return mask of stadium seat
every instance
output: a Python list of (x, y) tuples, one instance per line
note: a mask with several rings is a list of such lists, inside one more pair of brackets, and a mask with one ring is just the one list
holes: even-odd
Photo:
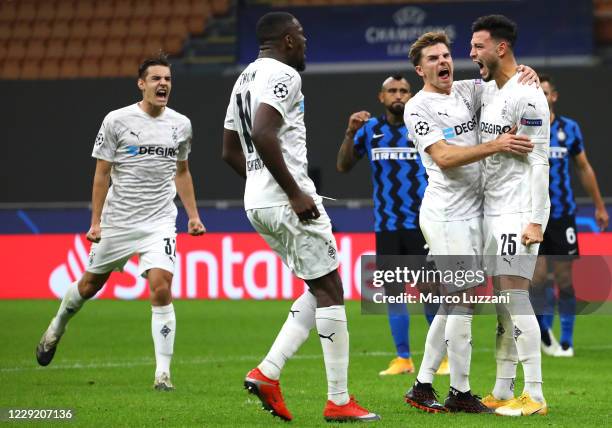
[(32, 22), (36, 17), (36, 3), (31, 0), (22, 0), (18, 2), (16, 19), (19, 21), (25, 21)]
[(122, 57), (119, 62), (119, 66), (117, 75), (119, 76), (136, 78), (138, 73), (138, 68), (140, 61), (136, 57), (130, 56)]
[(137, 57), (138, 58), (142, 56), (143, 52), (143, 42), (141, 38), (132, 38), (125, 41), (123, 54), (131, 58)]
[(75, 14), (75, 9), (72, 0), (62, 0), (57, 4), (55, 20), (65, 20), (67, 21), (73, 19)]
[(116, 77), (120, 75), (120, 64), (118, 58), (110, 58), (106, 57), (100, 60), (99, 69), (99, 77)]
[(0, 22), (14, 22), (16, 18), (17, 14), (17, 7), (16, 2), (10, 2), (4, 1), (0, 3)]
[(212, 0), (210, 5), (211, 5), (212, 12), (213, 14), (218, 16), (225, 15), (229, 12), (230, 4), (229, 0)]
[(83, 40), (76, 40), (70, 39), (66, 44), (64, 54), (64, 58), (78, 60), (83, 56), (85, 48)]
[(181, 17), (185, 18), (191, 15), (191, 4), (189, 0), (173, 0), (171, 7), (172, 11), (172, 15), (176, 17)]
[(187, 19), (187, 28), (189, 33), (194, 34), (202, 34), (204, 31), (206, 22), (206, 18), (203, 14), (199, 16), (193, 16)]
[(88, 37), (91, 38), (104, 39), (108, 37), (109, 33), (109, 26), (106, 19), (102, 19), (94, 19), (96, 20), (90, 21)]
[(213, 7), (211, 2), (204, 0), (192, 0), (191, 6), (190, 17), (197, 16), (209, 16), (212, 12)]
[(93, 78), (98, 77), (100, 73), (99, 70), (99, 63), (98, 59), (88, 58), (82, 60), (80, 66), (79, 75), (80, 77)]
[[(112, 1), (106, 0), (108, 1), (100, 1), (96, 2), (94, 9), (93, 17), (96, 19), (109, 19), (113, 18), (115, 10), (114, 5)], [(122, 3), (130, 3), (126, 1)]]
[(58, 39), (51, 39), (47, 44), (45, 55), (45, 58), (50, 59), (59, 60), (63, 58), (65, 53), (65, 44), (64, 40)]
[(12, 34), (12, 26), (8, 23), (1, 23), (0, 26), (0, 41), (2, 42), (6, 41), (10, 39)]
[(23, 21), (19, 21), (14, 24), (12, 33), (11, 38), (14, 40), (26, 40), (30, 38), (31, 33), (32, 29), (30, 23)]
[(139, 19), (133, 19), (128, 22), (128, 35), (130, 38), (137, 37), (145, 37), (148, 32), (147, 20), (138, 18)]
[(141, 19), (146, 19), (151, 15), (152, 11), (152, 6), (150, 2), (146, 0), (134, 0), (132, 8), (133, 17)]
[(172, 55), (176, 55), (180, 54), (183, 49), (183, 42), (184, 38), (180, 37), (173, 36), (169, 36), (164, 39), (164, 48), (165, 52)]
[(0, 63), (1, 63), (5, 60), (8, 49), (4, 41), (0, 41)]
[(15, 60), (6, 60), (0, 70), (0, 76), (4, 79), (18, 79), (20, 75), (20, 62)]
[(75, 19), (72, 23), (70, 29), (69, 38), (72, 40), (77, 39), (82, 40), (87, 38), (89, 33), (90, 26), (86, 20), (81, 20)]
[(112, 23), (109, 28), (108, 36), (112, 38), (123, 38), (127, 36), (129, 32), (129, 28), (128, 21), (124, 19), (117, 18), (112, 20)]
[(46, 59), (41, 62), (40, 67), (40, 71), (39, 78), (44, 79), (57, 79), (60, 75), (60, 63), (58, 59)]
[(132, 17), (132, 6), (130, 1), (119, 1), (115, 3), (113, 11), (113, 19), (127, 19)]
[(80, 20), (86, 20), (91, 19), (94, 15), (94, 2), (89, 0), (80, 0), (76, 2), (75, 19)]
[(174, 11), (172, 2), (167, 0), (153, 0), (151, 11), (151, 18), (166, 18), (170, 16), (174, 15)]
[(59, 77), (64, 78), (77, 78), (79, 75), (79, 61), (75, 59), (64, 59), (61, 63)]
[(34, 60), (28, 59), (22, 62), (20, 74), (20, 78), (25, 79), (35, 79), (39, 78), (40, 72), (39, 60)]
[(123, 40), (118, 38), (110, 38), (106, 40), (104, 47), (104, 51), (103, 58), (117, 58), (123, 56), (124, 45)]
[(143, 49), (143, 53), (145, 57), (149, 57), (156, 56), (160, 51), (164, 51), (164, 43), (162, 37), (153, 38), (155, 37), (148, 37), (145, 42)]
[(39, 2), (36, 13), (36, 21), (52, 21), (55, 19), (56, 13), (55, 3), (52, 1), (46, 1), (44, 2)]
[(7, 49), (6, 58), (13, 61), (16, 60), (20, 60), (24, 58), (26, 53), (26, 42), (21, 40), (14, 40), (9, 43)]
[(148, 20), (147, 29), (147, 36), (152, 37), (162, 37), (166, 36), (168, 29), (168, 19), (158, 18), (152, 18)]
[(33, 24), (32, 29), (31, 38), (35, 39), (44, 40), (50, 38), (52, 31), (51, 21), (42, 21), (36, 20)]
[(89, 59), (93, 58), (97, 59), (102, 57), (104, 54), (105, 44), (103, 40), (99, 39), (88, 39), (85, 45), (85, 49), (83, 54), (83, 58), (87, 58)]
[(68, 39), (70, 35), (70, 26), (69, 21), (65, 20), (57, 20), (53, 23), (50, 37), (53, 39)]
[(177, 16), (171, 18), (167, 25), (167, 32), (168, 36), (174, 36), (184, 38), (188, 35), (188, 29), (186, 20), (182, 17), (175, 17)]
[(30, 39), (27, 43), (25, 58), (31, 60), (40, 60), (45, 57), (46, 51), (46, 47), (44, 42), (40, 40)]

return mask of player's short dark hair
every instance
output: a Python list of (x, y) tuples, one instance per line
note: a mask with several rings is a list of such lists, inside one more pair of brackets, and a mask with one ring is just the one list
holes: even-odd
[(256, 24), (256, 36), (259, 43), (261, 45), (268, 42), (280, 40), (286, 33), (295, 18), (293, 15), (287, 12), (269, 12), (261, 17)]
[(171, 65), (166, 54), (163, 52), (161, 50), (157, 56), (145, 59), (140, 65), (138, 69), (138, 75), (141, 80), (146, 78), (148, 67), (158, 65), (169, 67), (170, 69)]
[(554, 90), (556, 86), (551, 76), (547, 74), (539, 74), (538, 77), (540, 81), (540, 83), (548, 82), (552, 89)]
[(409, 52), (409, 57), (415, 67), (419, 64), (422, 54), (422, 50), (427, 47), (435, 45), (441, 43), (445, 45), (450, 49), (450, 41), (448, 37), (445, 32), (429, 32), (425, 33), (418, 38), (411, 46)]
[(402, 80), (406, 80), (406, 78), (400, 73), (394, 73), (388, 76), (394, 80), (400, 81)]
[(492, 38), (499, 40), (505, 40), (509, 44), (511, 48), (514, 47), (517, 37), (517, 24), (513, 21), (503, 15), (488, 15), (477, 18), (472, 25), (472, 33), (485, 30), (489, 32)]

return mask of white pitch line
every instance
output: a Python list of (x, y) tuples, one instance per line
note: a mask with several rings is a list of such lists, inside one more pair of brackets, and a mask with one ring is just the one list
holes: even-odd
[[(34, 366), (8, 367), (0, 368), (0, 373), (11, 372), (46, 370), (98, 369), (99, 368), (124, 368), (154, 365), (155, 362), (153, 358), (141, 358), (131, 360), (110, 362), (104, 361), (90, 362), (85, 362), (77, 361), (69, 363), (51, 365), (47, 367)], [(190, 359), (175, 358), (172, 362), (176, 365), (185, 365), (212, 364), (230, 362), (253, 361), (259, 361), (264, 355), (248, 355), (229, 357), (201, 357)], [(365, 353), (352, 353), (349, 358), (387, 357), (396, 355), (394, 352), (374, 351)], [(303, 360), (322, 359), (322, 354), (307, 354), (303, 355), (295, 355), (291, 360)], [(579, 350), (592, 350), (599, 351), (612, 349), (612, 345), (600, 345), (598, 346), (581, 346)], [(494, 353), (494, 348), (477, 348), (472, 351), (474, 353)], [(412, 355), (422, 355), (422, 352), (412, 352)]]

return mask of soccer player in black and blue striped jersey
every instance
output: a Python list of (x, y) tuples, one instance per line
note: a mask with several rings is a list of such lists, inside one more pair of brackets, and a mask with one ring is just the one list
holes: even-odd
[[(394, 74), (383, 81), (378, 97), (386, 112), (378, 117), (371, 117), (369, 112), (361, 111), (351, 115), (345, 137), (338, 154), (337, 165), (338, 172), (348, 172), (364, 155), (369, 159), (372, 175), (377, 255), (414, 255), (425, 256), (428, 252), (426, 243), (419, 226), (419, 210), (427, 182), (426, 172), (414, 143), (409, 137), (403, 118), (404, 106), (412, 96), (409, 83), (402, 75)], [(414, 372), (414, 366), (411, 358), (409, 342), (409, 314), (405, 304), (388, 304), (389, 322), (398, 357), (393, 359), (387, 369), (380, 372), (381, 376)], [(430, 324), (437, 310), (437, 305), (426, 306), (426, 316)], [(446, 358), (441, 365), (440, 374), (448, 374), (448, 364)]]
[(573, 336), (576, 308), (576, 300), (572, 280), (572, 261), (579, 255), (575, 217), (576, 205), (571, 185), (569, 169), (569, 158), (574, 161), (582, 185), (593, 201), (595, 208), (595, 219), (600, 229), (605, 230), (608, 225), (609, 217), (598, 187), (597, 179), (584, 151), (583, 140), (579, 125), (572, 119), (555, 114), (554, 106), (558, 98), (558, 92), (550, 77), (541, 75), (540, 82), (549, 104), (551, 125), (550, 150), (550, 183), (549, 191), (551, 203), (550, 219), (540, 249), (540, 254), (549, 256), (555, 283), (559, 289), (558, 309), (561, 327), (561, 337), (558, 343), (552, 333), (553, 318), (555, 301), (552, 281), (547, 280), (548, 265), (546, 256), (539, 258), (532, 284), (532, 299), (538, 315), (542, 339), (542, 349), (545, 354), (561, 357), (570, 357), (574, 356), (573, 343)]

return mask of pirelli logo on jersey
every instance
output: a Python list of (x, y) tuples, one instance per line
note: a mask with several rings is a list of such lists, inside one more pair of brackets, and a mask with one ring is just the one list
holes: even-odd
[(176, 157), (177, 153), (177, 149), (171, 147), (157, 146), (127, 146), (128, 152), (131, 156), (144, 155), (155, 155), (165, 157)]
[(392, 148), (372, 148), (371, 153), (372, 161), (391, 160), (416, 160), (418, 156), (418, 152), (417, 149), (409, 147), (396, 147)]
[(490, 123), (482, 121), (481, 120), (480, 126), (480, 130), (482, 133), (486, 133), (496, 135), (500, 135), (504, 133), (507, 133), (511, 128), (511, 126), (509, 125), (502, 126), (502, 125)]
[(552, 159), (562, 159), (566, 157), (568, 153), (568, 149), (565, 147), (550, 147), (550, 153), (549, 158)]
[(450, 139), (468, 132), (475, 130), (477, 127), (477, 122), (475, 114), (470, 121), (462, 123), (453, 127), (444, 128), (442, 131), (445, 139)]

